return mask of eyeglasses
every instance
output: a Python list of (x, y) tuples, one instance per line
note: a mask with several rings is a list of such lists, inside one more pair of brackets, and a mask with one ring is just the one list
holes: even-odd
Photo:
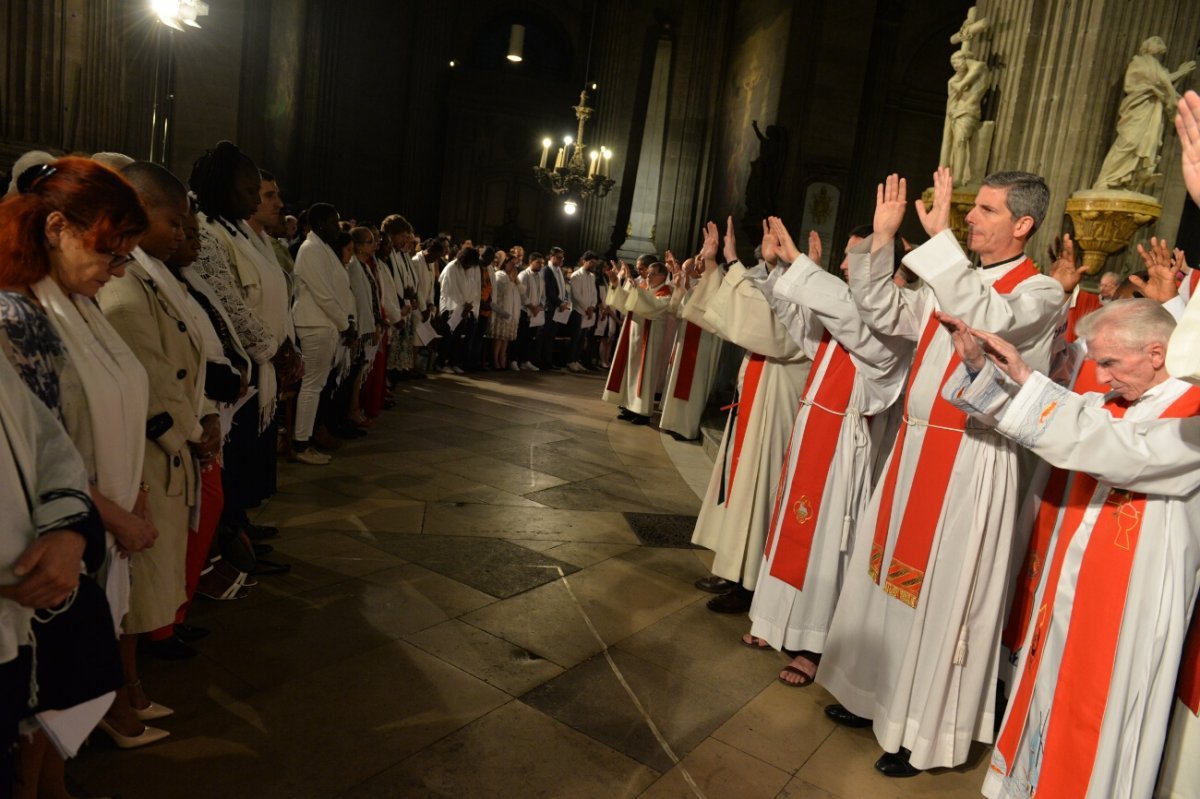
[(128, 253), (124, 254), (108, 252), (103, 254), (109, 256), (110, 260), (108, 266), (108, 271), (116, 271), (123, 268), (133, 262), (135, 259), (132, 253)]

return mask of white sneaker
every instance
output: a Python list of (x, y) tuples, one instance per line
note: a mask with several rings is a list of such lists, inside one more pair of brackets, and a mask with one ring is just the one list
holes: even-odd
[(512, 371), (520, 371), (521, 367), (516, 361), (511, 361), (508, 368)]
[(566, 365), (569, 372), (578, 373), (583, 371), (582, 366), (577, 362), (572, 362)]
[(438, 371), (443, 374), (453, 374), (454, 372), (453, 368), (448, 365), (443, 365)]
[(521, 369), (534, 372), (540, 371), (541, 370), (529, 361), (527, 361), (522, 364)]
[(291, 458), (293, 462), (301, 463), (311, 465), (323, 465), (328, 464), (331, 460), (331, 456), (322, 453), (312, 448), (302, 451), (294, 452)]
[(461, 375), (465, 374), (465, 370), (455, 365), (452, 369), (453, 373), (457, 375)]

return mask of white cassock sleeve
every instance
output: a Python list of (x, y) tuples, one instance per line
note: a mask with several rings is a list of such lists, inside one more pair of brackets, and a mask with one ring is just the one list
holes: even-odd
[[(882, 335), (873, 331), (862, 319), (846, 283), (817, 265), (802, 254), (773, 287), (774, 295), (778, 298), (807, 308), (833, 337), (848, 351), (859, 372), (872, 383), (885, 388), (890, 397), (885, 404), (895, 400), (902, 386), (911, 354), (911, 347), (907, 339)], [(871, 269), (870, 260), (877, 260), (880, 271), (886, 268), (890, 273), (893, 251), (889, 246), (872, 255), (870, 251), (870, 240), (866, 239), (850, 250), (851, 271)]]
[(698, 282), (690, 291), (686, 302), (682, 308), (682, 315), (685, 320), (695, 324), (711, 334), (721, 336), (705, 319), (705, 315), (707, 308), (719, 291), (724, 279), (724, 271), (721, 267), (714, 265), (704, 272)]
[(759, 284), (747, 275), (746, 267), (735, 263), (726, 275), (722, 284), (705, 311), (705, 325), (719, 336), (747, 350), (768, 357), (783, 359), (794, 359), (804, 354), (786, 325), (780, 321)]
[(630, 286), (624, 282), (619, 282), (616, 286), (611, 287), (607, 293), (605, 298), (605, 302), (608, 306), (612, 307), (621, 312), (625, 312), (627, 304), (629, 300)]
[(1021, 444), (1054, 466), (1091, 475), (1099, 481), (1128, 490), (1171, 497), (1185, 497), (1200, 487), (1200, 417), (1135, 421), (1116, 418), (1102, 407), (1088, 405), (1083, 397), (1062, 387), (1043, 374), (1035, 371), (1018, 391), (990, 362), (972, 381), (963, 367), (946, 383), (945, 398), (985, 422), (995, 423), (998, 431)]
[(638, 287), (633, 287), (629, 292), (625, 307), (626, 310), (646, 319), (657, 319), (667, 315), (670, 309), (671, 297), (656, 297), (652, 291)]
[(930, 287), (944, 311), (961, 319), (974, 328), (996, 333), (1020, 349), (1044, 334), (1050, 319), (1064, 311), (1066, 298), (1059, 283), (1043, 275), (1025, 280), (1020, 290), (1003, 296), (986, 283), (979, 271), (971, 268), (971, 263), (950, 230), (946, 230), (906, 255), (903, 262)]

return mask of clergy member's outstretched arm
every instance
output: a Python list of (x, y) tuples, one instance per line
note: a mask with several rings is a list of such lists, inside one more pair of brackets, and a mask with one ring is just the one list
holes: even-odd
[[(855, 264), (861, 268), (851, 268), (848, 281), (850, 293), (864, 323), (881, 334), (915, 340), (919, 337), (923, 326), (923, 303), (915, 292), (901, 290), (894, 282), (892, 264), (871, 258)], [(891, 249), (891, 243), (898, 230), (907, 206), (905, 180), (893, 173), (877, 189), (877, 203), (873, 226), (872, 247), (876, 249)]]

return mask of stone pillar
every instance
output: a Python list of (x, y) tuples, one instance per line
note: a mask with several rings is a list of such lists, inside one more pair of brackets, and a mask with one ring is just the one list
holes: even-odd
[[(993, 72), (994, 87), (990, 109), (985, 109), (985, 117), (997, 120), (988, 170), (1023, 169), (1044, 175), (1051, 189), (1051, 203), (1046, 223), (1033, 239), (1028, 253), (1045, 265), (1047, 244), (1059, 233), (1066, 198), (1074, 191), (1091, 186), (1114, 136), (1117, 108), (1121, 100), (1124, 71), (1141, 42), (1150, 35), (1161, 35), (1169, 47), (1163, 60), (1170, 70), (1192, 57), (1200, 31), (1200, 17), (1193, 3), (1180, 3), (1175, 0), (1143, 0), (1134, 4), (1119, 0), (979, 0), (978, 15), (990, 19), (992, 32), (981, 49)], [(1144, 230), (1134, 242), (1150, 235), (1175, 236), (1185, 194), (1179, 168), (1179, 144), (1172, 125), (1168, 123), (1159, 165), (1165, 177), (1161, 197), (1165, 210), (1156, 227)], [(1140, 263), (1135, 251), (1111, 258), (1108, 269)], [(1182, 88), (1196, 83), (1195, 73)]]
[(627, 237), (618, 251), (619, 257), (633, 260), (643, 253), (658, 252), (659, 246), (655, 241), (663, 163), (670, 81), (671, 58), (673, 43), (668, 36), (659, 38), (655, 51), (650, 90), (645, 112), (645, 123), (642, 136)]

